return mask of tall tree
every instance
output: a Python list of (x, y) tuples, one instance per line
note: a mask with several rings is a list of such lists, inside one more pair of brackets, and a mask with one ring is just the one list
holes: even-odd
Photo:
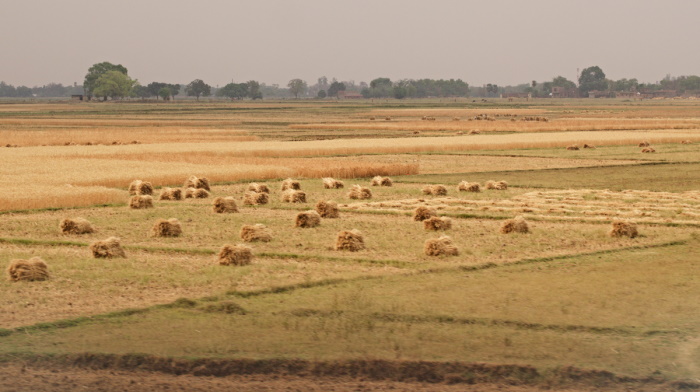
[(98, 78), (94, 83), (93, 92), (96, 96), (109, 97), (114, 99), (129, 96), (133, 87), (137, 82), (136, 80), (132, 80), (129, 76), (119, 71), (114, 70), (112, 71), (108, 71)]
[(139, 84), (136, 84), (132, 89), (132, 95), (143, 99), (147, 98), (151, 96), (151, 94), (147, 86), (143, 86)]
[(288, 86), (289, 90), (292, 95), (293, 93), (296, 99), (299, 95), (304, 93), (305, 92), (306, 92), (307, 87), (307, 83), (301, 79), (293, 79), (289, 81)]
[(185, 91), (188, 96), (196, 96), (197, 100), (198, 100), (200, 96), (209, 96), (211, 93), (211, 87), (200, 79), (196, 79), (191, 82), (185, 87)]
[(158, 95), (163, 98), (164, 101), (167, 101), (170, 97), (172, 94), (172, 92), (169, 87), (163, 87), (159, 90)]
[(251, 80), (247, 82), (248, 97), (249, 96), (252, 100), (258, 99), (262, 99), (263, 97), (262, 93), (260, 90), (260, 83), (254, 80)]
[(231, 99), (241, 99), (247, 97), (249, 94), (248, 83), (230, 83), (219, 89), (216, 93), (217, 96), (227, 97)]
[(608, 89), (608, 83), (605, 74), (600, 67), (596, 66), (591, 66), (583, 70), (579, 78), (579, 91), (582, 95), (587, 96), (589, 92), (594, 90), (598, 90), (602, 91)]
[(332, 97), (337, 97), (339, 92), (341, 91), (345, 91), (346, 87), (344, 83), (335, 81), (333, 82), (332, 82), (327, 92), (327, 96)]
[[(120, 64), (116, 65), (108, 62), (101, 62), (103, 63), (98, 63), (89, 68), (88, 72), (85, 77), (85, 80), (83, 86), (89, 98), (95, 95), (94, 90), (95, 89), (97, 80), (106, 73), (110, 71), (117, 71), (125, 75), (129, 74), (126, 68)], [(103, 97), (106, 99), (106, 96)]]

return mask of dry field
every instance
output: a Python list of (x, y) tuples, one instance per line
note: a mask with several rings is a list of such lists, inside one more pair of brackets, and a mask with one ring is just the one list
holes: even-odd
[[(0, 104), (0, 145), (18, 145), (0, 149), (0, 177), (6, 186), (0, 198), (0, 257), (7, 266), (11, 260), (40, 257), (48, 264), (49, 280), (28, 282), (0, 281), (0, 373), (21, 363), (47, 381), (40, 369), (57, 367), (60, 375), (89, 379), (74, 367), (200, 375), (300, 377), (345, 377), (377, 381), (376, 389), (404, 388), (390, 383), (413, 382), (415, 388), (476, 384), (484, 390), (630, 390), (669, 391), (700, 387), (700, 292), (697, 258), (700, 254), (700, 103), (691, 101), (516, 101), (429, 100), (366, 102), (243, 102), (80, 104)], [(273, 236), (269, 242), (248, 242), (254, 258), (249, 266), (218, 265), (217, 254), (224, 244), (239, 244), (242, 226), (263, 223)], [(163, 187), (181, 187), (190, 174), (209, 178), (212, 194), (205, 199), (157, 200)], [(340, 218), (323, 218), (317, 227), (295, 227), (296, 214), (312, 209), (319, 200), (337, 201)], [(135, 179), (151, 182), (154, 187), (154, 208), (129, 209), (129, 183)], [(89, 244), (118, 236), (127, 258), (94, 259)], [(449, 229), (432, 231), (411, 216), (417, 207), (431, 207), (439, 217), (452, 219)], [(354, 229), (362, 231), (365, 248), (355, 252), (335, 250), (337, 233)], [(266, 183), (270, 187), (269, 204), (244, 205), (248, 182)], [(287, 177), (298, 179), (307, 201), (292, 204), (282, 200), (281, 183)], [(178, 218), (183, 232), (177, 237), (154, 237), (151, 229), (159, 219)], [(428, 256), (425, 241), (448, 235), (459, 254)], [(79, 217), (89, 220), (96, 230), (85, 234), (62, 234), (59, 221)], [(609, 236), (612, 221), (635, 222), (639, 234), (633, 238)], [(214, 213), (211, 202), (218, 197), (233, 197), (239, 209), (237, 213)], [(519, 215), (528, 222), (528, 233), (503, 233), (504, 222)], [(371, 199), (351, 199), (350, 188), (356, 184), (370, 189)], [(456, 186), (461, 181), (480, 182), (482, 192), (460, 192)], [(446, 185), (447, 195), (425, 195), (422, 188), (434, 184)], [(372, 176), (391, 176), (393, 186), (371, 186)], [(342, 189), (325, 189), (324, 176), (344, 181)], [(506, 190), (485, 189), (486, 180), (507, 181)], [(509, 121), (514, 116), (546, 116), (550, 121)], [(656, 152), (642, 155), (639, 142), (649, 141)], [(466, 120), (481, 113), (496, 117), (496, 121)], [(594, 144), (596, 149), (565, 150), (572, 145)], [(117, 376), (109, 383), (123, 385)]]

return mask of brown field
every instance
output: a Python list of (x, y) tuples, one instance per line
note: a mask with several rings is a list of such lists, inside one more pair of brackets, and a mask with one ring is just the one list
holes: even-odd
[[(0, 379), (7, 381), (18, 371), (32, 375), (35, 381), (13, 385), (41, 390), (41, 385), (159, 390), (180, 390), (234, 385), (241, 390), (273, 390), (282, 386), (308, 390), (452, 390), (671, 391), (700, 388), (700, 290), (697, 281), (700, 250), (700, 115), (700, 101), (544, 100), (525, 101), (448, 99), (413, 101), (158, 102), (0, 104), (0, 146), (0, 177), (6, 186), (0, 196), (0, 255), (3, 263), (40, 256), (48, 265), (48, 281), (0, 282)], [(254, 261), (245, 266), (220, 266), (216, 256), (223, 244), (239, 244), (242, 225), (265, 224), (273, 239), (250, 243)], [(162, 187), (180, 187), (190, 175), (209, 178), (211, 195), (206, 199), (157, 200)], [(295, 217), (321, 201), (337, 201), (340, 218), (323, 219), (317, 227), (295, 227)], [(136, 178), (154, 185), (154, 208), (132, 209), (127, 206), (129, 183)], [(127, 258), (94, 259), (88, 245), (110, 237), (119, 237)], [(431, 207), (438, 216), (451, 218), (451, 228), (431, 232), (411, 216), (416, 207)], [(337, 233), (355, 229), (362, 233), (365, 248), (356, 252), (335, 250)], [(58, 228), (61, 219), (85, 217), (95, 228), (95, 233), (63, 235)], [(425, 241), (447, 234), (458, 255), (426, 256)], [(266, 183), (270, 189), (268, 204), (244, 205), (248, 182)], [(154, 222), (175, 217), (183, 227), (180, 237), (151, 237)], [(286, 177), (298, 180), (307, 202), (283, 202), (280, 184)], [(639, 235), (633, 238), (609, 236), (612, 221), (635, 222)], [(502, 223), (519, 215), (528, 222), (529, 233), (503, 233)], [(212, 199), (233, 196), (238, 213), (214, 213)], [(355, 200), (347, 193), (355, 183), (372, 191), (371, 199)], [(447, 196), (424, 195), (423, 186), (445, 184)], [(459, 192), (459, 181), (479, 182), (482, 192)], [(344, 189), (324, 189), (324, 176), (344, 181)], [(371, 186), (372, 176), (390, 176), (393, 186)], [(486, 180), (507, 181), (506, 190), (485, 189)], [(639, 142), (648, 141), (657, 152), (642, 155)], [(548, 121), (509, 121), (526, 116), (548, 117)], [(494, 116), (496, 121), (466, 120), (479, 114)], [(596, 149), (566, 150), (572, 145), (594, 144)]]

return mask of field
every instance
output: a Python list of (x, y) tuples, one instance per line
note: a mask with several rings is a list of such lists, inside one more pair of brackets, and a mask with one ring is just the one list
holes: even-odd
[[(477, 391), (698, 390), (700, 383), (700, 102), (689, 100), (554, 100), (474, 102), (462, 99), (414, 101), (335, 101), (116, 103), (0, 103), (0, 177), (6, 186), (0, 197), (0, 254), (4, 263), (39, 256), (48, 264), (48, 281), (0, 281), (0, 390), (19, 368), (36, 379), (68, 388), (102, 382), (116, 390), (138, 382), (144, 390), (179, 385), (278, 389), (282, 386), (310, 390), (322, 384), (337, 390), (464, 390), (465, 384)], [(261, 223), (272, 233), (270, 242), (252, 242), (253, 263), (241, 266), (220, 266), (216, 257), (223, 245), (241, 243), (241, 227)], [(211, 196), (202, 199), (158, 200), (165, 187), (180, 188), (190, 175), (209, 178)], [(318, 227), (295, 227), (296, 214), (313, 209), (319, 200), (337, 201), (340, 218), (322, 219)], [(129, 209), (129, 185), (135, 178), (153, 183), (154, 208)], [(127, 258), (94, 259), (89, 244), (110, 237), (119, 237)], [(429, 231), (411, 215), (420, 206), (452, 221), (446, 231)], [(335, 250), (337, 232), (354, 229), (364, 234), (365, 248), (356, 252)], [(430, 256), (424, 252), (424, 241), (448, 235), (459, 254)], [(307, 198), (303, 203), (283, 202), (281, 187), (284, 178), (296, 178)], [(63, 234), (58, 227), (63, 218), (86, 218), (96, 230), (86, 234)], [(178, 218), (182, 235), (168, 238), (150, 235), (156, 220)], [(250, 182), (268, 184), (269, 204), (243, 204)], [(211, 201), (217, 196), (233, 196), (239, 209), (237, 213), (214, 214)], [(610, 237), (612, 221), (635, 222), (638, 236)], [(501, 233), (504, 222), (518, 216), (528, 221), (528, 233)], [(348, 193), (355, 183), (371, 190), (371, 199), (352, 199)], [(371, 186), (373, 176), (390, 176), (394, 186)], [(458, 191), (460, 181), (480, 184), (481, 192)], [(325, 176), (344, 181), (343, 189), (324, 188)], [(447, 194), (425, 194), (423, 187), (444, 184)], [(489, 181), (506, 181), (506, 189), (487, 189)], [(20, 377), (21, 384), (38, 388), (40, 382)], [(642, 153), (641, 142), (648, 142), (655, 153)]]

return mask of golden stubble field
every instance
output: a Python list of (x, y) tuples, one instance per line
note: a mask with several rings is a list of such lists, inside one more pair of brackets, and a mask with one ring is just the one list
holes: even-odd
[[(669, 381), (700, 376), (700, 352), (692, 345), (700, 334), (696, 256), (700, 234), (700, 195), (694, 174), (700, 161), (700, 123), (697, 102), (575, 101), (476, 104), (449, 102), (335, 103), (265, 102), (261, 103), (87, 104), (0, 104), (0, 146), (0, 161), (0, 177), (8, 186), (0, 197), (0, 257), (5, 262), (39, 256), (47, 262), (51, 278), (45, 282), (0, 282), (0, 354), (143, 353), (169, 357), (349, 360), (359, 358), (528, 364), (542, 370), (568, 365), (640, 377), (654, 374)], [(259, 223), (271, 229), (272, 241), (251, 243), (253, 263), (239, 267), (218, 265), (216, 254), (223, 245), (239, 243), (241, 226)], [(157, 200), (162, 187), (180, 187), (190, 174), (208, 178), (213, 185), (209, 199)], [(649, 170), (672, 175), (682, 191), (649, 190), (649, 180), (634, 182), (630, 189), (617, 189), (615, 179)], [(338, 202), (341, 217), (322, 220), (319, 227), (295, 228), (295, 216), (324, 199)], [(129, 209), (127, 186), (136, 178), (154, 184), (154, 209)], [(93, 259), (88, 244), (113, 236), (120, 237), (126, 259)], [(417, 207), (428, 207), (453, 221), (450, 229), (431, 232), (410, 216)], [(366, 249), (356, 252), (334, 250), (337, 232), (358, 228), (365, 237)], [(425, 240), (449, 235), (460, 254), (434, 257), (424, 254)], [(272, 188), (268, 205), (243, 205), (248, 182), (265, 182)], [(307, 203), (282, 202), (279, 183), (286, 177), (299, 178)], [(82, 235), (63, 235), (57, 226), (63, 218), (89, 219), (97, 231)], [(149, 232), (158, 219), (178, 218), (183, 234), (174, 238), (154, 238)], [(633, 238), (609, 236), (612, 220), (635, 221), (640, 235)], [(233, 196), (240, 212), (220, 215), (211, 210), (216, 196)], [(527, 220), (530, 232), (502, 234), (502, 223), (518, 215)], [(372, 199), (352, 200), (347, 193), (354, 183), (371, 189)], [(480, 181), (482, 192), (460, 192), (456, 187), (459, 181)], [(447, 195), (426, 195), (421, 191), (425, 184), (445, 184)], [(371, 176), (391, 176), (392, 187), (370, 186)], [(322, 177), (344, 180), (343, 189), (324, 189)], [(485, 189), (485, 178), (509, 183), (506, 190)], [(241, 341), (225, 331), (232, 329), (261, 336)], [(546, 116), (548, 121), (509, 121), (515, 117)], [(643, 155), (639, 143), (647, 141), (657, 152)], [(532, 176), (547, 177), (545, 185), (534, 188)], [(467, 120), (480, 114), (494, 116), (496, 121)], [(573, 145), (593, 144), (596, 149), (566, 150)], [(608, 179), (597, 176), (597, 169), (616, 174)], [(207, 337), (191, 342), (193, 332)]]

